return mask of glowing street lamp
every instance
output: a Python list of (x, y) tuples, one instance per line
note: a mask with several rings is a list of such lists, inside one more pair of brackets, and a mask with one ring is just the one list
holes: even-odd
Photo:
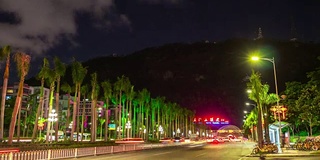
[(245, 105), (248, 106), (253, 105), (251, 106), (257, 107), (255, 106), (257, 105), (253, 104), (246, 102)]
[(131, 127), (131, 122), (129, 121), (125, 124), (125, 128), (127, 129), (127, 138), (131, 138), (129, 136), (129, 134)]
[[(251, 56), (251, 60), (256, 61), (263, 60), (271, 62), (273, 64), (274, 76), (275, 84), (276, 94), (278, 97), (278, 91), (277, 82), (276, 69), (274, 57), (272, 58), (260, 58), (256, 56), (252, 57)], [(279, 102), (280, 101), (277, 101), (277, 106)]]
[[(50, 141), (54, 140), (53, 139), (52, 136), (53, 130), (52, 132), (53, 128), (53, 123), (57, 121), (59, 119), (57, 117), (58, 115), (55, 110), (56, 109), (52, 109), (51, 113), (49, 113), (49, 116), (48, 121), (51, 122), (51, 126), (48, 128), (50, 128), (49, 132), (50, 130)], [(57, 134), (59, 133), (54, 133)]]

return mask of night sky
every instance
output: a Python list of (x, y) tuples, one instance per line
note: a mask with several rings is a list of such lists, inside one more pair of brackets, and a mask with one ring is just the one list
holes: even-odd
[(292, 26), (296, 27), (296, 32), (300, 39), (311, 41), (318, 41), (320, 33), (319, 9), (320, 5), (320, 0), (256, 0), (250, 1), (228, 0), (223, 1), (209, 0), (93, 0), (30, 0), (26, 1), (12, 0), (0, 0), (0, 46), (10, 45), (32, 55), (33, 61), (41, 61), (43, 56), (49, 57), (57, 56), (69, 63), (73, 57), (80, 61), (84, 61), (92, 58), (114, 54), (121, 55), (126, 55), (145, 48), (163, 45), (169, 43), (182, 42), (186, 43), (204, 40), (219, 41), (237, 37), (246, 38), (254, 38), (260, 26), (264, 37), (280, 39), (290, 39)]
[(206, 40), (211, 41), (221, 41), (233, 38), (257, 38), (258, 27), (262, 27), (262, 33), (265, 38), (288, 40), (292, 37), (292, 28), (299, 40), (319, 42), (320, 38), (320, 0), (29, 0), (25, 1), (19, 0), (0, 0), (0, 46), (11, 45), (14, 49), (23, 51), (31, 55), (32, 60), (29, 77), (34, 76), (39, 70), (43, 57), (52, 58), (57, 55), (63, 62), (69, 64), (74, 56), (79, 61), (85, 61), (97, 57), (115, 55), (127, 55), (146, 48), (177, 42), (188, 43)]

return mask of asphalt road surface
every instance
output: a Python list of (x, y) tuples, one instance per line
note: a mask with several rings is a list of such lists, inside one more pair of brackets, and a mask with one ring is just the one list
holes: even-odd
[(247, 157), (243, 159), (240, 160), (319, 160), (320, 158), (320, 157), (276, 157), (278, 158), (274, 157), (268, 157), (264, 158), (254, 157)]
[[(122, 153), (101, 155), (97, 156), (84, 157), (80, 158), (74, 158), (73, 160), (77, 159), (78, 160), (86, 160), (84, 159), (93, 160), (153, 160), (261, 160), (259, 157), (245, 157), (251, 153), (254, 143), (246, 142), (225, 142), (227, 143), (213, 144), (209, 144), (205, 143), (201, 144), (194, 144), (179, 146), (161, 148), (145, 150)], [(263, 159), (264, 160), (319, 160), (320, 157), (282, 157), (280, 158), (271, 157)]]

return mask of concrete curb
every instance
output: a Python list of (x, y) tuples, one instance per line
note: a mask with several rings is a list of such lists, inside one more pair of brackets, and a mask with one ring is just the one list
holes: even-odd
[(249, 155), (246, 157), (320, 157), (320, 154), (262, 154), (260, 155)]

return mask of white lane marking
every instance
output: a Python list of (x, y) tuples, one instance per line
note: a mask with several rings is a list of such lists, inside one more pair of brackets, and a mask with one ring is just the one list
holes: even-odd
[(199, 157), (205, 155), (207, 153), (203, 153), (201, 154), (200, 154), (194, 157)]
[(171, 153), (173, 152), (164, 152), (162, 153), (152, 154), (156, 156), (159, 155)]

